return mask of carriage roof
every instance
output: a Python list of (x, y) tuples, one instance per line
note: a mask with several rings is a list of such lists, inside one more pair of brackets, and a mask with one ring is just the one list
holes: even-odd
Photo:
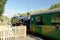
[(57, 9), (48, 10), (41, 12), (32, 13), (32, 15), (40, 14), (44, 14), (54, 12), (60, 12), (60, 8), (55, 8)]

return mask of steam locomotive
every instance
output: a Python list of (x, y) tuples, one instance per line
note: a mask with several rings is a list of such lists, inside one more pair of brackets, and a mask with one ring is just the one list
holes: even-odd
[(22, 25), (26, 26), (27, 30), (27, 33), (29, 31), (30, 27), (30, 18), (29, 20), (28, 16), (14, 16), (16, 17), (12, 17), (11, 20), (12, 26), (18, 26)]

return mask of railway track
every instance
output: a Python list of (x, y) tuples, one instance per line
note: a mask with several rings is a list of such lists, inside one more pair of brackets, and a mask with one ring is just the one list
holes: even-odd
[(54, 40), (56, 39), (50, 38), (49, 38), (40, 34), (29, 32), (26, 34), (30, 35), (40, 38), (44, 40)]

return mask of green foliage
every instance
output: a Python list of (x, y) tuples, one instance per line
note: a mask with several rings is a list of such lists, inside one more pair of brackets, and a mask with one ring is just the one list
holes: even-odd
[(27, 16), (30, 15), (29, 11), (28, 13), (27, 11)]
[(0, 17), (1, 20), (7, 20), (5, 21), (9, 20), (9, 18), (3, 15), (1, 16)]
[(28, 15), (27, 11), (26, 13), (20, 14), (22, 16), (27, 16)]
[(58, 4), (54, 4), (48, 9), (51, 9), (60, 8), (60, 3), (56, 3)]
[(20, 16), (22, 14), (18, 13), (16, 14)]
[(4, 21), (10, 21), (10, 19), (4, 15), (0, 16), (0, 25), (4, 25)]
[(3, 14), (5, 5), (7, 0), (0, 0), (0, 16)]

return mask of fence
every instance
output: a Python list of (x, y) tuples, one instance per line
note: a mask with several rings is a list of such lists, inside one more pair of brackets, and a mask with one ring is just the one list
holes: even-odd
[(24, 39), (25, 40), (26, 36), (26, 26), (18, 26), (12, 27), (4, 26), (0, 26), (0, 40), (23, 40)]

